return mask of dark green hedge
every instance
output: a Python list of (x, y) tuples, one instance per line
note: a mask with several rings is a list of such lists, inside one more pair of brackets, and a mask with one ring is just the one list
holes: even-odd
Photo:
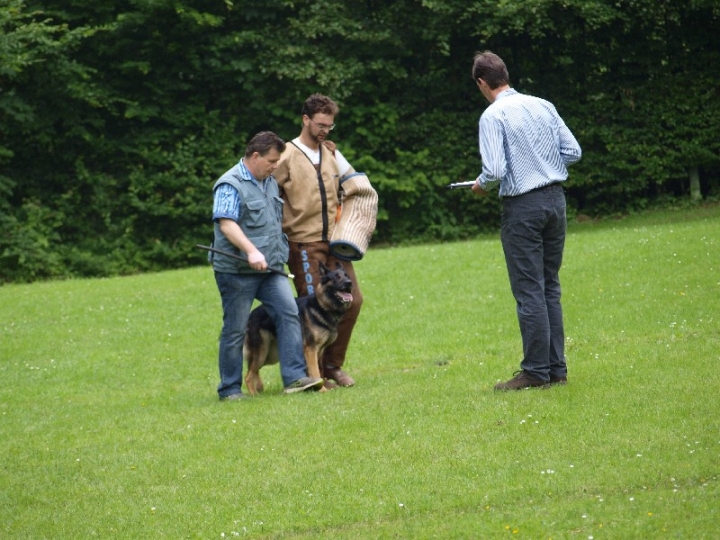
[(250, 135), (268, 128), (291, 140), (299, 131), (301, 102), (315, 90), (332, 95), (342, 106), (333, 137), (356, 169), (365, 171), (378, 189), (381, 204), (376, 243), (391, 243), (461, 239), (498, 226), (498, 198), (481, 198), (443, 188), (447, 183), (474, 178), (478, 174), (477, 121), (486, 104), (469, 76), (474, 51), (492, 49), (506, 59), (516, 89), (552, 100), (583, 146), (584, 159), (572, 169), (568, 192), (572, 211), (595, 215), (637, 210), (659, 201), (690, 198), (690, 171), (699, 173), (699, 191), (705, 197), (717, 197), (720, 185), (720, 94), (716, 79), (720, 56), (720, 15), (715, 1), (520, 0), (513, 2), (334, 0), (305, 1), (95, 0), (4, 1), (0, 13), (0, 282), (132, 273), (201, 264), (205, 255), (193, 246), (210, 240), (211, 186), (217, 177), (238, 160)]

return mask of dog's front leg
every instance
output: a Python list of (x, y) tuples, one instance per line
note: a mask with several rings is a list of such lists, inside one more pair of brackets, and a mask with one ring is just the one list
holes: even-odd
[(245, 381), (248, 392), (251, 395), (256, 395), (264, 391), (264, 385), (258, 371), (253, 371), (249, 369), (245, 377)]
[[(306, 364), (307, 373), (309, 377), (316, 378), (321, 378), (318, 354), (318, 347), (305, 345), (304, 348), (304, 353)], [(319, 389), (320, 392), (325, 392), (326, 388), (324, 386)]]
[(316, 378), (321, 378), (317, 348), (314, 346), (309, 346), (305, 345), (304, 348), (304, 353), (306, 364), (307, 373), (309, 377)]

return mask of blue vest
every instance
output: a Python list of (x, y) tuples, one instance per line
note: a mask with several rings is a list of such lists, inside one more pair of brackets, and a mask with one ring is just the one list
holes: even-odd
[[(240, 195), (240, 215), (238, 224), (245, 235), (265, 257), (269, 268), (282, 270), (289, 257), (288, 237), (282, 232), (283, 201), (279, 195), (279, 189), (275, 180), (271, 177), (266, 183), (265, 193), (253, 180), (243, 178), (240, 173), (240, 167), (236, 166), (225, 173), (214, 185), (213, 192), (220, 184), (227, 183), (234, 187)], [(256, 272), (246, 262), (211, 251), (209, 257), (215, 271), (226, 273), (249, 273)], [(247, 255), (232, 244), (221, 231), (218, 221), (214, 226), (214, 247), (234, 254), (247, 260)]]

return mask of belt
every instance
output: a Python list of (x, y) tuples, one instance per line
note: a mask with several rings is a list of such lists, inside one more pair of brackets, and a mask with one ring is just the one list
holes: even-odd
[(530, 193), (547, 189), (556, 186), (560, 185), (563, 181), (556, 181), (527, 191), (518, 195), (512, 196), (506, 196), (502, 198), (514, 198), (522, 196)]

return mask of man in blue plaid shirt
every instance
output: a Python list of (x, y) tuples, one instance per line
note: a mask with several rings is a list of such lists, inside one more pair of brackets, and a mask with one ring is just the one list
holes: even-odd
[(219, 344), (219, 366), (220, 380), (218, 394), (221, 401), (234, 401), (242, 399), (243, 346), (246, 328), (254, 300), (258, 299), (266, 306), (276, 327), (279, 359), (285, 394), (318, 389), (323, 385), (323, 379), (306, 376), (301, 325), (297, 307), (289, 281), (279, 273), (287, 261), (289, 250), (287, 238), (282, 231), (282, 201), (273, 173), (285, 148), (285, 142), (274, 133), (265, 131), (255, 135), (248, 144), (244, 157), (215, 183), (213, 190), (214, 247), (220, 250), (219, 254), (210, 253), (223, 310), (223, 323)]

